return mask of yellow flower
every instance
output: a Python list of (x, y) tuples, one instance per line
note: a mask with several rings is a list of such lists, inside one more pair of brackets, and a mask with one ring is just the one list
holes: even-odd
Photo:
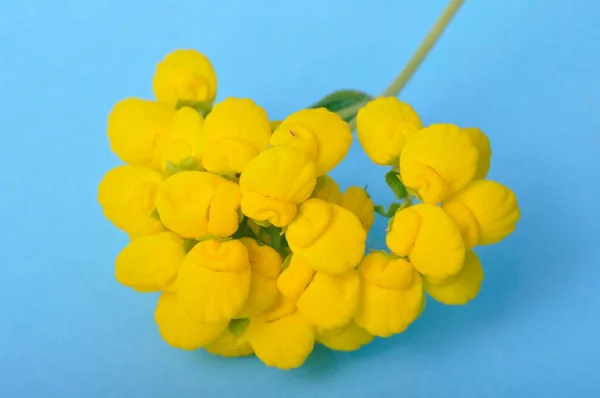
[(155, 234), (142, 236), (130, 242), (120, 253), (117, 257), (115, 266), (116, 278), (121, 284), (131, 287), (141, 292), (154, 292), (164, 290), (175, 281), (178, 270), (185, 256), (182, 239), (178, 236), (170, 232), (162, 232)]
[(484, 272), (479, 259), (473, 251), (467, 250), (464, 264), (459, 273), (442, 280), (431, 280), (427, 278), (424, 279), (424, 287), (426, 292), (437, 301), (449, 305), (463, 305), (475, 298), (479, 292), (484, 276)]
[(396, 213), (391, 222), (386, 238), (387, 245), (393, 253), (399, 256), (407, 256), (415, 268), (423, 275), (435, 278), (443, 278), (457, 273), (462, 266), (465, 254), (465, 246), (459, 229), (449, 216), (440, 207), (424, 204), (420, 204), (403, 209)]
[(347, 188), (342, 197), (341, 205), (345, 208), (349, 210), (357, 216), (366, 232), (368, 233), (375, 219), (374, 204), (365, 190), (359, 187), (354, 186)]
[(324, 200), (330, 203), (341, 204), (342, 200), (342, 194), (340, 188), (336, 182), (332, 178), (327, 175), (322, 176), (318, 177), (316, 186), (311, 197), (312, 197)]
[(201, 165), (200, 148), (201, 131), (204, 119), (200, 113), (193, 109), (188, 107), (182, 107), (175, 115), (171, 123), (167, 134), (158, 145), (159, 150), (158, 155), (159, 157), (158, 162), (162, 170), (166, 172), (166, 166), (167, 162), (178, 164), (183, 160), (189, 158), (195, 159), (197, 166)]
[(423, 127), (418, 115), (410, 105), (393, 97), (378, 97), (359, 110), (356, 118), (358, 139), (364, 151), (374, 163), (381, 165), (396, 165), (400, 155), (407, 141)]
[(176, 294), (163, 293), (160, 297), (154, 315), (155, 321), (159, 327), (159, 331), (163, 339), (170, 345), (176, 348), (187, 350), (194, 350), (209, 344), (225, 331), (228, 325), (227, 321), (212, 323), (202, 323), (194, 320), (188, 316), (181, 306)]
[(252, 354), (253, 350), (249, 342), (247, 328), (239, 335), (234, 335), (229, 327), (227, 328), (223, 334), (205, 347), (206, 351), (212, 354), (230, 358), (247, 356)]
[(157, 157), (158, 143), (165, 137), (168, 132), (175, 110), (160, 103), (133, 98), (128, 98), (117, 103), (113, 108), (108, 118), (108, 125), (107, 132), (110, 142), (111, 149), (123, 162), (133, 165), (161, 170)]
[(241, 194), (238, 185), (219, 176), (207, 172), (197, 171), (186, 171), (171, 176), (159, 187), (157, 201), (157, 208), (163, 224), (171, 230), (186, 238), (202, 238), (207, 236), (228, 237), (237, 231), (239, 218), (238, 211), (241, 199)]
[(180, 100), (193, 103), (199, 102), (212, 103), (216, 95), (217, 87), (217, 78), (213, 66), (207, 57), (196, 50), (186, 49), (179, 49), (169, 54), (157, 65), (153, 80), (153, 90), (156, 97), (159, 101), (174, 108)]
[(239, 173), (243, 171), (248, 163), (262, 151), (268, 147), (271, 134), (270, 125), (266, 111), (249, 99), (228, 98), (217, 104), (206, 118), (202, 132), (202, 160), (204, 168), (209, 171), (217, 173)]
[(520, 217), (520, 212), (516, 197), (512, 191), (500, 183), (487, 180), (473, 182), (463, 190), (448, 199), (443, 203), (442, 207), (458, 226), (461, 231), (467, 248), (472, 248), (477, 245), (485, 245), (497, 243), (513, 232)]
[(241, 208), (243, 213), (248, 217), (258, 221), (267, 221), (279, 228), (289, 224), (297, 212), (297, 205), (309, 198), (316, 184), (315, 166), (308, 156), (301, 151), (292, 147), (283, 146), (268, 149), (264, 151), (251, 161), (241, 175), (239, 185), (242, 192)]
[(420, 315), (423, 299), (423, 288), (422, 279), (408, 261), (388, 255), (382, 252), (373, 252), (365, 257), (357, 269), (361, 279), (361, 297), (359, 307), (354, 319), (358, 325), (365, 329), (370, 334), (381, 337), (388, 337), (403, 331)]
[(476, 180), (480, 180), (485, 179), (490, 168), (492, 152), (489, 138), (478, 128), (464, 128), (461, 130), (468, 135), (477, 149), (479, 154), (477, 170), (473, 179)]
[(319, 329), (318, 328), (316, 338), (319, 343), (333, 350), (340, 351), (354, 351), (369, 343), (373, 340), (374, 336), (370, 334), (364, 329), (359, 326), (353, 321), (340, 328), (327, 330)]
[(276, 298), (278, 293), (277, 286), (277, 278), (280, 273), (282, 259), (279, 253), (271, 247), (266, 245), (259, 246), (255, 240), (250, 238), (243, 238), (239, 240), (244, 244), (248, 252), (248, 256), (252, 271), (250, 289), (244, 306), (236, 316), (238, 318), (247, 318), (252, 317), (262, 312), (272, 305)]
[(321, 176), (326, 174), (342, 161), (348, 152), (352, 141), (352, 135), (349, 125), (339, 115), (324, 108), (316, 109), (303, 109), (288, 116), (273, 133), (270, 142), (272, 146), (290, 146), (298, 148), (307, 153), (315, 163), (317, 176)]
[(236, 316), (243, 307), (249, 292), (251, 277), (251, 270), (246, 247), (238, 240), (221, 241), (211, 239), (197, 243), (187, 254), (181, 266), (176, 283), (176, 289), (180, 303), (189, 316), (200, 322), (215, 322), (228, 321)]
[(286, 370), (299, 367), (303, 364), (314, 348), (315, 336), (315, 328), (299, 314), (293, 302), (280, 296), (269, 310), (251, 319), (248, 328), (248, 335), (250, 343), (257, 357), (268, 366)]
[(468, 135), (455, 126), (448, 124), (436, 124), (425, 128), (413, 137), (405, 146), (400, 157), (400, 170), (401, 178), (406, 187), (418, 194), (425, 204), (437, 204), (450, 195), (465, 187), (473, 178), (477, 170), (479, 156), (477, 149)]
[(314, 271), (293, 254), (289, 266), (280, 276), (278, 283), (281, 292), (289, 298), (297, 300), (296, 304), (298, 312), (310, 323), (318, 328), (327, 329), (339, 328), (347, 324), (352, 318), (357, 308), (360, 286), (358, 274), (354, 269), (338, 275), (332, 275)]
[(162, 175), (157, 172), (144, 168), (126, 165), (117, 167), (109, 171), (103, 178), (98, 187), (98, 200), (103, 210), (104, 215), (118, 228), (132, 235), (143, 235), (153, 233), (162, 230), (162, 224), (151, 215), (156, 208), (155, 204), (157, 190), (163, 179)]
[(300, 205), (298, 215), (289, 225), (286, 232), (287, 241), (295, 257), (304, 262), (317, 271), (334, 274), (342, 274), (356, 267), (360, 261), (365, 251), (366, 233), (359, 220), (352, 212), (338, 205), (328, 203), (320, 199), (312, 198)]

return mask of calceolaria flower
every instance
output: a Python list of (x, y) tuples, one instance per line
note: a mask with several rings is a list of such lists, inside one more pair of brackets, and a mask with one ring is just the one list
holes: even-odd
[(324, 175), (317, 178), (317, 182), (315, 188), (311, 197), (312, 197), (324, 200), (330, 203), (338, 204), (342, 204), (342, 193), (338, 184), (332, 178), (327, 175)]
[(209, 236), (228, 237), (237, 230), (239, 221), (238, 208), (240, 207), (241, 193), (238, 185), (220, 176), (206, 172), (198, 171), (184, 171), (171, 176), (159, 186), (157, 201), (157, 207), (162, 223), (171, 230), (186, 238), (203, 238)]
[(468, 135), (477, 149), (479, 154), (477, 170), (473, 178), (475, 180), (484, 180), (488, 173), (490, 168), (492, 152), (489, 138), (478, 128), (468, 127), (461, 130)]
[(350, 211), (341, 206), (329, 203), (312, 197), (300, 206), (298, 215), (289, 225), (286, 231), (287, 242), (295, 257), (307, 264), (315, 270), (333, 274), (341, 274), (356, 268), (364, 253), (366, 244), (366, 233), (358, 217)]
[(178, 165), (183, 161), (193, 161), (196, 168), (201, 164), (201, 131), (204, 119), (198, 111), (189, 107), (183, 107), (174, 115), (167, 133), (164, 137), (160, 136), (158, 147), (159, 149), (157, 155), (159, 158), (158, 162), (163, 171), (168, 171), (168, 164)]
[(209, 59), (203, 54), (195, 50), (189, 49), (181, 49), (168, 54), (157, 66), (152, 83), (154, 94), (159, 101), (169, 106), (174, 107), (179, 103), (183, 102), (190, 103), (213, 103), (217, 90), (217, 78), (213, 67)]
[(348, 152), (352, 141), (352, 135), (349, 125), (339, 115), (324, 108), (306, 109), (290, 114), (275, 130), (270, 140), (272, 146), (289, 145), (305, 151), (315, 163), (317, 176), (324, 175), (338, 165)]
[(345, 191), (342, 197), (341, 205), (352, 212), (358, 217), (366, 232), (368, 233), (374, 221), (375, 217), (374, 204), (373, 202), (367, 193), (363, 188), (352, 186)]
[(337, 351), (355, 351), (365, 345), (370, 343), (374, 338), (374, 336), (370, 334), (364, 329), (356, 324), (356, 322), (352, 321), (343, 327), (332, 329), (317, 329), (316, 341), (328, 348)]
[(397, 165), (400, 155), (405, 145), (422, 127), (422, 123), (418, 115), (410, 105), (393, 97), (378, 97), (359, 110), (356, 118), (358, 139), (364, 151), (375, 164), (382, 165)]
[(297, 205), (309, 198), (316, 184), (315, 165), (303, 151), (290, 146), (281, 146), (265, 150), (250, 162), (240, 177), (239, 184), (242, 194), (241, 209), (246, 216), (257, 221), (267, 221), (279, 228), (287, 226), (297, 213)]
[(483, 268), (479, 259), (473, 251), (469, 250), (466, 252), (464, 264), (460, 271), (455, 275), (440, 280), (425, 278), (424, 283), (425, 290), (431, 297), (440, 302), (449, 305), (463, 305), (475, 298), (479, 292), (484, 276)]
[(229, 325), (222, 334), (209, 344), (204, 347), (206, 351), (214, 355), (218, 355), (224, 357), (238, 357), (247, 356), (253, 354), (253, 350), (250, 345), (247, 331), (248, 321), (247, 319), (242, 319), (238, 320), (232, 320)]
[(162, 231), (162, 224), (152, 215), (156, 208), (156, 198), (158, 187), (163, 181), (162, 175), (152, 170), (133, 166), (126, 165), (114, 168), (105, 175), (98, 188), (98, 200), (103, 210), (104, 216), (118, 228), (132, 235), (142, 235)]

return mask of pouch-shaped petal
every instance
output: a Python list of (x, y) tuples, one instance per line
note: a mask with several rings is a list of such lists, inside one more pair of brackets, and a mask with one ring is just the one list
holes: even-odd
[(375, 163), (381, 165), (396, 165), (403, 148), (410, 138), (422, 128), (422, 123), (418, 115), (410, 105), (393, 97), (378, 97), (368, 103), (359, 110), (356, 118), (358, 139), (367, 156)]
[(269, 120), (265, 110), (249, 99), (228, 98), (217, 104), (206, 118), (202, 132), (202, 160), (204, 168), (209, 171), (219, 173), (239, 173), (243, 171), (248, 163), (268, 146), (271, 133)]
[(315, 328), (299, 314), (293, 302), (280, 296), (269, 310), (252, 319), (248, 327), (248, 335), (250, 343), (257, 357), (266, 365), (286, 370), (300, 367), (313, 350), (315, 339)]
[(217, 79), (216, 74), (212, 65), (208, 58), (203, 54), (193, 49), (179, 49), (170, 53), (157, 65), (152, 84), (153, 88), (154, 94), (159, 101), (174, 108), (181, 101), (193, 103), (199, 102), (208, 103), (212, 103), (216, 95), (217, 87)]
[(227, 329), (228, 321), (213, 323), (201, 323), (194, 320), (185, 312), (179, 302), (176, 294), (163, 293), (160, 297), (155, 311), (154, 318), (159, 327), (159, 331), (163, 339), (170, 345), (176, 348), (187, 350), (194, 350), (204, 346), (212, 342)]
[(497, 243), (513, 232), (520, 217), (520, 212), (515, 194), (508, 188), (501, 184), (490, 180), (481, 180), (473, 182), (463, 190), (449, 198), (443, 203), (442, 208), (451, 217), (461, 230), (463, 237), (468, 248), (478, 245), (485, 245)]
[(176, 110), (160, 103), (134, 98), (127, 98), (117, 103), (113, 108), (108, 118), (108, 125), (107, 132), (110, 142), (111, 150), (124, 162), (132, 165), (160, 170), (160, 164), (156, 161), (157, 151), (157, 144), (168, 132), (169, 126)]
[(458, 273), (464, 261), (465, 247), (459, 228), (443, 210), (435, 205), (419, 204), (398, 211), (392, 219), (386, 237), (386, 244), (392, 252), (399, 256), (407, 256), (414, 267), (423, 275), (435, 278), (443, 278)]
[(247, 356), (252, 354), (253, 350), (249, 343), (247, 328), (238, 335), (234, 335), (229, 327), (216, 339), (205, 347), (206, 351), (212, 354), (230, 358)]
[(260, 221), (267, 221), (278, 227), (284, 227), (294, 218), (297, 212), (297, 205), (309, 198), (316, 184), (315, 166), (308, 156), (300, 150), (289, 146), (281, 146), (265, 150), (250, 162), (240, 177), (239, 186), (242, 192), (241, 210), (247, 217)]
[(172, 120), (167, 134), (159, 142), (157, 146), (159, 159), (157, 161), (164, 172), (167, 170), (167, 162), (177, 165), (184, 160), (193, 159), (199, 169), (201, 162), (201, 132), (204, 119), (200, 113), (194, 109), (189, 107), (183, 107), (177, 111)]
[(238, 185), (224, 178), (211, 173), (198, 171), (184, 171), (170, 177), (159, 187), (157, 202), (157, 207), (162, 223), (171, 230), (186, 238), (202, 238), (207, 236), (228, 237), (237, 231), (239, 219), (238, 208), (240, 207), (241, 195)]
[(374, 203), (364, 189), (356, 186), (352, 186), (347, 188), (342, 197), (341, 205), (352, 212), (358, 217), (366, 232), (368, 233), (374, 221), (375, 217)]
[(349, 125), (336, 113), (323, 108), (304, 109), (290, 115), (277, 127), (272, 136), (270, 142), (272, 146), (279, 146), (284, 145), (296, 147), (306, 152), (315, 163), (317, 176), (324, 175), (338, 165), (348, 152), (352, 141), (352, 135)]
[(353, 320), (346, 325), (340, 328), (325, 330), (318, 328), (316, 338), (319, 343), (335, 351), (355, 351), (373, 340), (374, 336), (370, 334), (364, 329), (358, 326)]
[(138, 236), (157, 232), (162, 230), (162, 223), (152, 215), (156, 208), (156, 197), (158, 188), (163, 180), (162, 175), (150, 169), (127, 165), (115, 167), (105, 174), (98, 188), (98, 200), (103, 210), (104, 216), (118, 228), (132, 235)]
[(472, 180), (484, 180), (488, 173), (490, 168), (492, 152), (489, 138), (478, 128), (468, 127), (461, 130), (468, 135), (478, 151), (478, 163), (477, 170)]
[(228, 321), (236, 316), (242, 308), (248, 295), (251, 279), (251, 270), (246, 247), (238, 240), (221, 241), (211, 239), (197, 243), (187, 254), (180, 268), (176, 283), (176, 290), (180, 303), (189, 316), (200, 322), (215, 322)]
[(342, 193), (339, 186), (332, 178), (327, 175), (322, 176), (318, 177), (316, 185), (313, 192), (312, 197), (324, 200), (330, 203), (341, 204), (342, 200)]
[(185, 256), (182, 239), (174, 233), (166, 231), (140, 237), (130, 242), (118, 255), (115, 264), (115, 271), (116, 279), (122, 284), (141, 292), (155, 292), (164, 290), (175, 281), (178, 270)]
[(484, 272), (479, 259), (473, 251), (467, 250), (464, 264), (459, 273), (442, 280), (430, 280), (425, 277), (424, 284), (425, 290), (431, 297), (440, 302), (449, 305), (463, 305), (474, 299), (479, 293), (484, 276)]
[(333, 274), (339, 274), (344, 273), (356, 267), (364, 254), (366, 242), (366, 233), (358, 217), (348, 210), (338, 205), (328, 203), (320, 199), (312, 198), (302, 204), (299, 208), (299, 214), (289, 225), (286, 231), (287, 242), (295, 257), (307, 264), (315, 270)]
[(474, 178), (478, 165), (478, 151), (471, 138), (456, 126), (448, 124), (437, 124), (426, 127), (417, 133), (405, 146), (400, 157), (400, 170), (401, 178), (405, 186), (418, 194), (425, 204), (437, 204), (450, 195), (465, 187)]
[(278, 278), (277, 283), (278, 288), (282, 295), (291, 300), (296, 302), (312, 281), (315, 275), (316, 271), (298, 257), (292, 254), (287, 268), (282, 272)]
[(380, 252), (375, 252), (366, 256), (357, 269), (361, 278), (361, 297), (359, 306), (354, 319), (356, 323), (370, 334), (381, 337), (388, 337), (403, 331), (420, 315), (423, 298), (423, 288), (422, 279), (410, 263), (405, 260), (393, 257)]

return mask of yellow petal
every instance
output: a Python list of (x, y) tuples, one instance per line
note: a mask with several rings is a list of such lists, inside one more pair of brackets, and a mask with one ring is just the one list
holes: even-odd
[(436, 280), (431, 281), (425, 278), (424, 283), (425, 290), (431, 297), (440, 302), (449, 305), (462, 305), (467, 303), (476, 297), (480, 290), (484, 275), (480, 260), (474, 252), (470, 250), (466, 252), (465, 262), (459, 273), (440, 281)]
[(297, 211), (297, 205), (309, 198), (316, 184), (315, 166), (313, 162), (301, 151), (292, 147), (282, 146), (269, 149), (261, 153), (250, 162), (240, 177), (239, 186), (243, 195), (240, 208), (247, 217), (260, 221), (268, 221), (278, 227), (284, 227), (293, 219)]
[(132, 241), (120, 252), (116, 259), (115, 268), (116, 279), (122, 284), (143, 292), (154, 292), (164, 290), (174, 281), (185, 254), (182, 239), (178, 236), (170, 232), (161, 232), (156, 234), (146, 235)]
[(157, 232), (162, 230), (162, 225), (152, 214), (156, 207), (155, 203), (157, 190), (163, 179), (159, 173), (145, 168), (125, 165), (117, 167), (109, 171), (103, 178), (98, 188), (98, 200), (103, 210), (104, 215), (118, 228), (130, 234), (138, 236)]
[(296, 256), (292, 255), (288, 267), (282, 272), (277, 281), (278, 288), (282, 295), (296, 302), (314, 278), (315, 272), (312, 268)]
[(359, 220), (352, 212), (340, 206), (328, 203), (320, 199), (312, 198), (300, 205), (298, 215), (289, 225), (286, 231), (287, 242), (294, 255), (314, 269), (325, 273), (338, 274), (344, 273), (356, 267), (362, 258), (365, 250), (366, 233)]
[(350, 186), (344, 193), (342, 197), (341, 205), (352, 212), (358, 217), (366, 232), (368, 233), (375, 219), (374, 204), (364, 189), (354, 186)]
[(209, 235), (221, 237), (231, 236), (237, 230), (239, 221), (238, 208), (240, 207), (241, 195), (238, 185), (219, 176), (207, 172), (195, 171), (188, 171), (176, 174), (170, 177), (160, 186), (157, 201), (157, 207), (163, 224), (171, 230), (186, 238), (202, 238)]
[(110, 142), (111, 150), (123, 161), (129, 164), (142, 167), (154, 168), (160, 171), (160, 165), (155, 160), (157, 148), (157, 142), (163, 138), (168, 132), (169, 126), (176, 111), (160, 103), (133, 98), (128, 98), (117, 103), (113, 108), (109, 116), (107, 132)]
[(194, 320), (188, 316), (181, 306), (175, 294), (171, 294), (163, 293), (160, 297), (155, 312), (155, 321), (159, 327), (159, 331), (162, 337), (169, 345), (186, 350), (195, 350), (210, 343), (223, 333), (229, 323), (226, 321), (215, 323), (201, 323)]
[(477, 149), (479, 154), (477, 170), (473, 179), (476, 180), (480, 180), (485, 179), (490, 168), (492, 152), (489, 138), (478, 128), (463, 128), (462, 131), (468, 135)]
[(300, 367), (313, 350), (315, 338), (315, 329), (297, 311), (293, 303), (284, 299), (281, 295), (270, 310), (251, 320), (248, 329), (248, 335), (250, 343), (257, 357), (268, 366), (275, 367), (285, 370)]
[(265, 110), (249, 99), (228, 98), (217, 104), (206, 118), (202, 132), (202, 159), (204, 168), (209, 171), (219, 173), (239, 173), (243, 171), (249, 162), (268, 146), (271, 133), (269, 120)]
[(353, 320), (350, 323), (340, 328), (328, 330), (318, 329), (316, 337), (318, 342), (332, 350), (341, 351), (354, 351), (369, 343), (373, 340), (374, 336), (370, 334), (365, 330), (357, 325)]
[(186, 107), (182, 107), (174, 116), (166, 136), (160, 142), (158, 146), (158, 154), (159, 158), (157, 161), (163, 171), (166, 171), (167, 161), (177, 165), (183, 160), (187, 158), (194, 158), (198, 166), (201, 165), (200, 148), (201, 131), (204, 120), (201, 114), (192, 108)]
[(252, 354), (253, 350), (249, 343), (247, 333), (237, 336), (234, 335), (228, 327), (224, 333), (211, 343), (205, 347), (206, 351), (212, 354), (230, 358), (247, 356)]
[(469, 137), (456, 126), (448, 124), (439, 124), (429, 126), (418, 132), (405, 146), (400, 157), (400, 171), (402, 180), (406, 187), (416, 191), (426, 204), (437, 204), (450, 195), (465, 187), (473, 178), (476, 172), (478, 163), (478, 153), (477, 149)]
[(358, 139), (364, 151), (374, 163), (381, 165), (396, 165), (400, 155), (407, 141), (423, 127), (418, 115), (410, 105), (393, 97), (378, 97), (359, 110), (356, 118)]
[(473, 182), (466, 188), (450, 198), (443, 203), (443, 208), (460, 228), (468, 248), (472, 248), (476, 245), (484, 245), (497, 243), (513, 232), (520, 217), (520, 212), (515, 194), (502, 184), (488, 180)]
[(317, 183), (313, 192), (312, 197), (324, 200), (331, 203), (337, 204), (341, 204), (342, 200), (342, 194), (340, 188), (336, 182), (332, 178), (327, 175), (323, 175), (317, 179)]
[(194, 319), (201, 322), (221, 322), (235, 317), (242, 308), (248, 295), (251, 279), (250, 266), (247, 249), (240, 241), (234, 240), (222, 242), (213, 239), (200, 242), (194, 246), (186, 256), (178, 274), (176, 289), (179, 300), (185, 311)]
[(159, 101), (173, 107), (180, 101), (199, 102), (212, 103), (216, 95), (217, 87), (217, 78), (215, 72), (211, 63), (207, 57), (195, 50), (187, 49), (179, 49), (167, 55), (157, 66), (153, 80), (153, 90), (156, 97)]
[(348, 152), (352, 141), (352, 135), (349, 125), (336, 113), (323, 108), (316, 109), (303, 109), (288, 116), (278, 127), (274, 132), (270, 142), (272, 146), (279, 146), (283, 145), (298, 148), (306, 152), (315, 163), (317, 176), (324, 175), (338, 165)]
[(409, 257), (412, 264), (421, 274), (436, 278), (443, 278), (457, 273), (464, 263), (465, 247), (459, 228), (441, 208), (425, 204), (420, 204), (403, 209), (396, 213), (391, 222), (386, 238), (387, 245), (396, 255)]

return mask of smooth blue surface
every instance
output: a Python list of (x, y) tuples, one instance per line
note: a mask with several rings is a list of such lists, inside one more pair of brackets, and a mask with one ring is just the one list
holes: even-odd
[[(487, 273), (482, 293), (471, 305), (456, 309), (431, 303), (423, 316), (405, 333), (350, 354), (333, 353), (319, 347), (303, 368), (288, 373), (266, 368), (255, 359), (228, 360), (171, 349), (161, 341), (153, 321), (154, 295), (142, 295), (116, 284), (112, 261), (126, 239), (103, 218), (96, 200), (96, 187), (105, 171), (119, 163), (110, 152), (105, 132), (107, 114), (116, 101), (128, 96), (151, 97), (151, 79), (156, 62), (175, 48), (195, 48), (210, 56), (219, 74), (219, 96), (249, 96), (265, 107), (273, 118), (280, 118), (337, 88), (352, 87), (376, 93), (390, 82), (443, 9), (445, 1), (200, 1), (3, 0), (0, 4), (0, 132), (2, 152), (0, 194), (0, 398), (47, 397), (367, 397), (600, 397), (600, 215), (598, 204), (600, 170), (600, 3), (593, 0), (548, 1), (536, 0), (468, 1), (447, 33), (401, 97), (415, 106), (426, 123), (447, 122), (481, 127), (491, 137), (494, 153), (491, 177), (515, 189), (523, 215), (517, 232), (499, 245), (479, 250)], [(380, 202), (391, 200), (382, 180), (384, 170), (369, 164), (356, 145), (350, 156), (334, 173), (344, 186), (369, 184), (371, 194)], [(382, 246), (384, 222), (378, 219), (372, 245)]]

